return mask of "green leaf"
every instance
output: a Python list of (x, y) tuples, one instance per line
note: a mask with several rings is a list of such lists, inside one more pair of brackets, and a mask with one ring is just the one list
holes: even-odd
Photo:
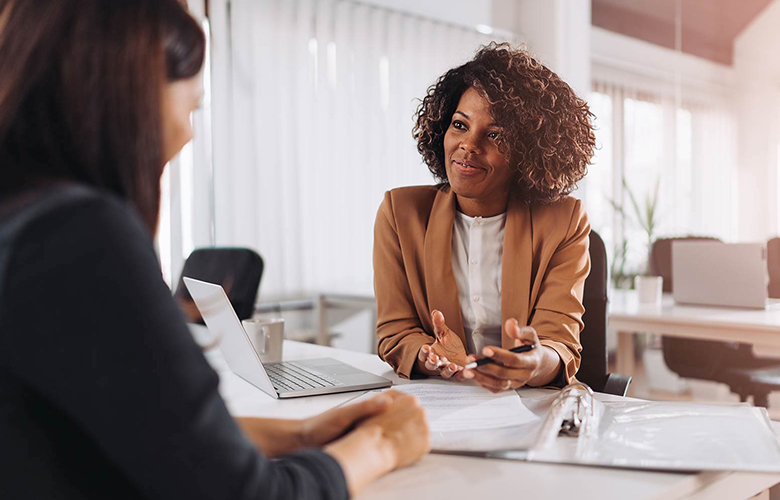
[(640, 226), (645, 232), (649, 232), (647, 222), (643, 216), (642, 212), (634, 194), (630, 188), (626, 180), (623, 178), (623, 186), (625, 190), (629, 197), (631, 203), (634, 209), (638, 222)]

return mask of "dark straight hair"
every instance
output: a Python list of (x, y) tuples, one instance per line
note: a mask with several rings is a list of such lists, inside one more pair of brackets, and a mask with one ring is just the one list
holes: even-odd
[(152, 234), (156, 229), (160, 203), (160, 176), (164, 166), (161, 117), (162, 90), (166, 82), (195, 77), (199, 72), (205, 58), (205, 37), (200, 27), (178, 0), (0, 0), (0, 193), (12, 193), (52, 181), (76, 181), (109, 191), (135, 205)]

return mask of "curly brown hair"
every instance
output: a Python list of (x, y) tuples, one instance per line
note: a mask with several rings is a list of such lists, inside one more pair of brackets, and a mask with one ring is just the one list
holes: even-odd
[(418, 149), (429, 169), (440, 182), (448, 184), (445, 166), (443, 140), (461, 96), (468, 89), (473, 87), (488, 100), (492, 116), (502, 130), (497, 139), (499, 149), (516, 169), (517, 189), (513, 191), (530, 204), (555, 202), (571, 192), (586, 173), (594, 152), (595, 140), (589, 107), (562, 79), (531, 56), (524, 48), (513, 48), (510, 44), (493, 42), (479, 50), (473, 60), (448, 71), (430, 87), (415, 114), (416, 122), (413, 133)]

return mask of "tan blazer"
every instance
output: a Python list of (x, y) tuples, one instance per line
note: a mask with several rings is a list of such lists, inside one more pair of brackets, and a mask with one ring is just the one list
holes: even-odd
[[(448, 186), (415, 186), (388, 191), (377, 214), (374, 245), (374, 281), (378, 312), (377, 331), (379, 356), (393, 367), (400, 376), (410, 378), (420, 347), (434, 342), (430, 311), (437, 309), (443, 312), (448, 326), (466, 343), (456, 283), (451, 263), (451, 240), (457, 199)], [(568, 196), (558, 203), (530, 207), (518, 200), (510, 200), (507, 212), (503, 250), (501, 307), (502, 325), (513, 316), (523, 325), (535, 327), (542, 344), (555, 350), (564, 362), (564, 382), (571, 383), (579, 367), (581, 347), (579, 337), (582, 326), (582, 298), (584, 282), (590, 270), (589, 239), (590, 226), (580, 200)], [(502, 332), (502, 346), (507, 349), (515, 344)]]

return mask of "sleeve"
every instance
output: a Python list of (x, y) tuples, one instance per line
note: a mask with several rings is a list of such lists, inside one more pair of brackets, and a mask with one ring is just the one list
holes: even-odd
[(548, 264), (532, 315), (530, 324), (537, 332), (541, 344), (549, 347), (557, 352), (563, 363), (563, 369), (559, 380), (555, 381), (554, 385), (564, 385), (572, 382), (579, 368), (581, 347), (579, 336), (584, 325), (582, 319), (584, 308), (582, 303), (583, 297), (584, 283), (590, 271), (589, 244), (590, 225), (580, 200), (576, 200), (568, 225), (566, 236), (554, 252)]
[(399, 376), (407, 379), (412, 377), (418, 353), (422, 346), (433, 344), (435, 339), (424, 331), (418, 315), (407, 278), (401, 246), (398, 236), (393, 210), (391, 194), (387, 192), (378, 212), (375, 225), (373, 257), (375, 294), (377, 303), (377, 321), (378, 353), (381, 359), (390, 364)]
[(11, 326), (1, 336), (3, 363), (34, 392), (60, 409), (92, 439), (113, 465), (150, 498), (226, 498), (332, 499), (348, 497), (347, 486), (338, 462), (321, 451), (306, 450), (275, 461), (265, 458), (237, 427), (218, 393), (218, 379), (193, 339), (162, 278), (152, 243), (134, 210), (115, 200), (96, 199), (74, 204), (40, 217), (21, 232), (14, 246), (3, 293)]

